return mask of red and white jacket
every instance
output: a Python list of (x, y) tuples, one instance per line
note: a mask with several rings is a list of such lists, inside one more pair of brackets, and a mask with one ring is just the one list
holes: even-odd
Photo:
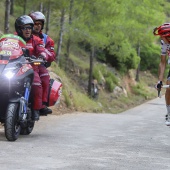
[(54, 50), (54, 42), (48, 35), (41, 32), (37, 35), (38, 34), (34, 34), (34, 35), (39, 37), (39, 38), (43, 40), (45, 48), (45, 50), (48, 55), (46, 59), (47, 62), (51, 62), (55, 61), (56, 57), (56, 54)]

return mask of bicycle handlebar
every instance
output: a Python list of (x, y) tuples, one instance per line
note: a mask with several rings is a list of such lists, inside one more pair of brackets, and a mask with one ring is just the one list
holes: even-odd
[(159, 89), (158, 90), (158, 97), (162, 98), (161, 97), (161, 88), (170, 88), (170, 85), (164, 85)]
[(170, 88), (170, 85), (163, 85), (162, 88)]

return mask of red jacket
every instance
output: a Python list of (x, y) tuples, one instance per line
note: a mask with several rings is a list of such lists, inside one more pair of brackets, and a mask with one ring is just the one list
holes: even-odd
[(29, 49), (30, 56), (35, 55), (33, 56), (39, 57), (41, 55), (45, 57), (46, 58), (48, 58), (48, 53), (47, 55), (46, 51), (44, 47), (44, 44), (42, 40), (43, 39), (41, 39), (34, 35), (32, 35), (30, 39), (27, 41), (26, 42), (26, 48)]
[[(46, 61), (50, 62), (55, 61), (56, 57), (56, 54), (54, 50), (54, 41), (47, 35), (45, 36), (47, 36), (45, 44), (45, 49), (47, 50), (45, 50), (48, 55), (46, 58)], [(38, 34), (34, 34), (37, 36), (41, 39), (43, 40), (44, 38), (43, 33), (42, 35), (42, 31), (41, 33), (37, 35)]]
[[(32, 34), (30, 39), (26, 41), (26, 47), (29, 51), (29, 55), (31, 56), (33, 55), (37, 57), (41, 56), (40, 55), (44, 56), (44, 58), (48, 59), (48, 55), (44, 46), (44, 43), (42, 39)], [(17, 35), (18, 35), (16, 31), (14, 34)]]

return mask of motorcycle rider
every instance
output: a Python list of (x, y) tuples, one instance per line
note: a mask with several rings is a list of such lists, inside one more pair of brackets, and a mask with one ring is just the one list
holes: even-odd
[[(160, 26), (155, 28), (153, 32), (155, 36), (156, 35), (159, 35), (161, 39), (161, 56), (160, 63), (158, 69), (159, 69), (158, 76), (159, 79), (157, 85), (156, 83), (156, 88), (160, 91), (163, 84), (163, 82), (164, 74), (167, 62), (166, 56), (168, 55), (168, 64), (170, 64), (170, 23), (164, 23), (164, 24)], [(167, 113), (165, 117), (165, 124), (168, 126), (170, 126), (170, 88), (167, 88), (165, 94), (165, 99), (166, 103)], [(166, 84), (170, 85), (170, 69), (167, 78)]]
[[(33, 56), (40, 57), (46, 59), (48, 59), (48, 55), (45, 50), (44, 45), (42, 40), (36, 36), (35, 36), (32, 34), (34, 23), (31, 17), (27, 15), (23, 15), (19, 17), (18, 17), (15, 22), (15, 29), (18, 35), (23, 38), (26, 42), (26, 47), (29, 51), (30, 56), (35, 55)], [(42, 105), (42, 88), (41, 81), (39, 75), (39, 70), (38, 66), (32, 65), (34, 72), (34, 78), (31, 91), (33, 98), (33, 117), (35, 121), (39, 120), (39, 110), (41, 109)]]
[(46, 52), (47, 52), (49, 56), (46, 64), (41, 64), (39, 67), (39, 73), (42, 84), (43, 92), (42, 97), (43, 105), (41, 109), (40, 110), (40, 115), (44, 115), (51, 114), (52, 112), (52, 110), (48, 108), (47, 108), (46, 104), (47, 104), (49, 84), (50, 77), (47, 69), (55, 59), (56, 53), (55, 55), (54, 48), (54, 42), (51, 38), (51, 37), (44, 33), (42, 31), (44, 27), (44, 22), (45, 24), (46, 19), (43, 13), (37, 11), (29, 14), (29, 16), (33, 19), (34, 23), (34, 25), (33, 34), (37, 36), (42, 39), (45, 45)]

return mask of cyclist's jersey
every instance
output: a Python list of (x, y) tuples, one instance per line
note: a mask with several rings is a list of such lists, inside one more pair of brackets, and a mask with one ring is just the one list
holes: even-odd
[(161, 42), (161, 55), (165, 56), (167, 53), (167, 52), (170, 53), (170, 44), (166, 44), (162, 39)]

